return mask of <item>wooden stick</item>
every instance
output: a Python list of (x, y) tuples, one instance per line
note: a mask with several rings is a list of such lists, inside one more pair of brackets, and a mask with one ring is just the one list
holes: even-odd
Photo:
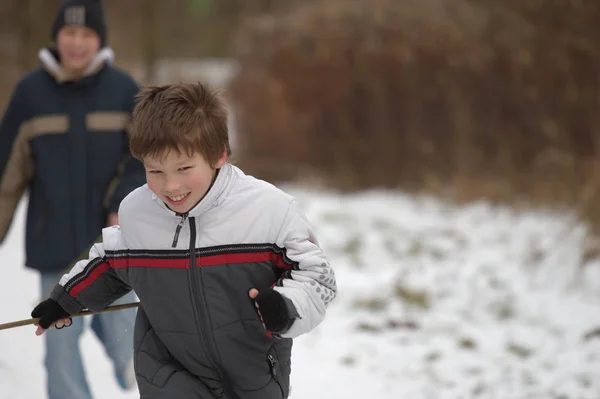
[[(103, 313), (127, 309), (132, 308), (136, 308), (139, 306), (139, 302), (125, 304), (109, 306), (102, 310), (96, 312), (88, 310), (85, 310), (79, 313), (71, 315), (70, 318)], [(23, 320), (1, 324), (0, 325), (0, 330), (4, 330), (22, 326), (38, 324), (40, 318), (32, 318), (30, 319)]]

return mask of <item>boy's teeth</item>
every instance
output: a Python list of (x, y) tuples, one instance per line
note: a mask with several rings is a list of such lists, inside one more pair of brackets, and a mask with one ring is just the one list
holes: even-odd
[(184, 199), (186, 195), (179, 195), (181, 196), (173, 197), (168, 197), (170, 198), (174, 201), (179, 201), (183, 199), (183, 197)]

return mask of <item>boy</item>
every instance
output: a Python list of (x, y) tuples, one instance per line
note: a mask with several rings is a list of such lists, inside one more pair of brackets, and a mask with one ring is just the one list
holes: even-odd
[[(7, 109), (0, 122), (0, 245), (6, 236), (19, 202), (27, 190), (28, 206), (26, 225), (26, 266), (39, 272), (41, 297), (46, 297), (68, 268), (94, 241), (104, 227), (118, 223), (117, 212), (121, 200), (132, 191), (145, 183), (143, 165), (129, 154), (127, 131), (138, 87), (131, 75), (111, 65), (115, 54), (107, 44), (107, 28), (104, 9), (100, 0), (64, 0), (57, 10), (50, 34), (54, 44), (39, 51), (41, 66), (28, 73), (18, 82)], [(47, 374), (47, 393), (49, 399), (92, 399), (78, 342), (84, 330), (83, 320), (76, 319), (72, 328), (62, 332), (53, 331), (45, 335), (45, 366)], [(117, 382), (124, 388), (133, 388), (135, 384), (132, 353), (135, 310), (101, 314), (92, 316), (91, 326), (112, 362)], [(120, 299), (126, 303), (135, 300), (134, 292)]]
[(100, 310), (133, 288), (140, 299), (134, 337), (136, 378), (142, 398), (176, 398), (279, 399), (288, 397), (292, 339), (313, 329), (323, 320), (327, 306), (337, 293), (334, 275), (295, 199), (267, 183), (249, 176), (227, 162), (230, 152), (228, 139), (227, 112), (221, 99), (201, 85), (180, 84), (146, 88), (140, 93), (134, 113), (130, 145), (132, 154), (144, 163), (148, 183), (124, 198), (119, 210), (120, 225), (104, 229), (103, 242), (91, 247), (89, 259), (78, 262), (69, 274), (63, 277), (50, 296), (33, 310), (32, 317), (40, 317), (37, 335), (52, 326), (61, 328), (70, 324), (68, 316), (85, 308)]

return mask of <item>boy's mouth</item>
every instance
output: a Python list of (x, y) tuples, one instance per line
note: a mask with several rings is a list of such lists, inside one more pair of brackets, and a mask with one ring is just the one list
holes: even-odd
[(176, 196), (166, 196), (166, 197), (169, 202), (170, 203), (174, 205), (179, 205), (183, 203), (187, 199), (190, 194), (191, 193), (189, 193), (185, 194)]
[(72, 59), (77, 60), (85, 59), (87, 56), (87, 54), (82, 52), (70, 52), (66, 54), (68, 55), (67, 56)]

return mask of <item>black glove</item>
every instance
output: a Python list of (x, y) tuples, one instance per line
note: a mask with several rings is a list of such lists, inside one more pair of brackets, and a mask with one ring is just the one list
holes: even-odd
[(42, 328), (47, 329), (54, 323), (59, 320), (63, 319), (70, 318), (70, 314), (63, 309), (55, 300), (49, 298), (43, 301), (36, 306), (31, 313), (32, 318), (40, 318), (39, 323), (38, 323)]
[(260, 292), (254, 301), (257, 306), (259, 314), (267, 330), (274, 333), (281, 332), (288, 329), (292, 321), (290, 317), (289, 311), (284, 298), (280, 293), (272, 289), (268, 289)]

